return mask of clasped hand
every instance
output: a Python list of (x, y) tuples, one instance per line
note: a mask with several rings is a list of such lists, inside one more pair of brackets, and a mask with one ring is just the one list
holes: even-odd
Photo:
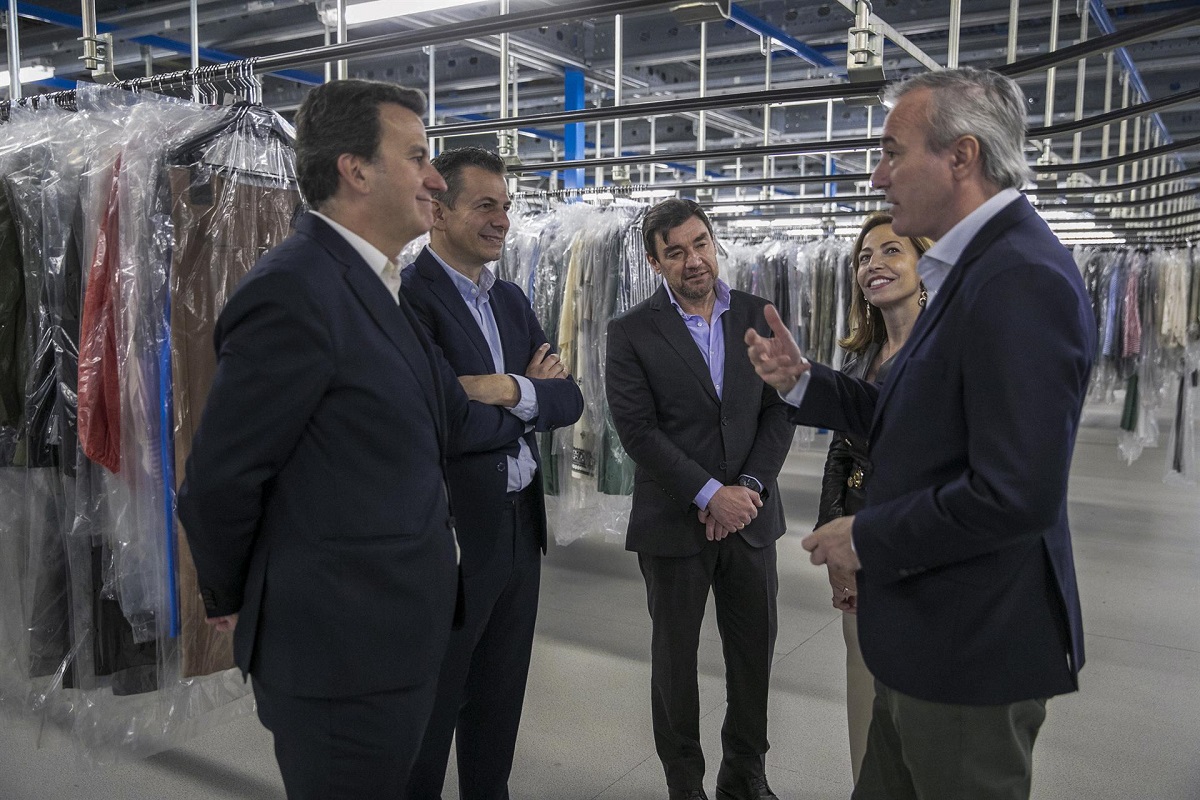
[(709, 541), (719, 541), (735, 531), (743, 528), (757, 517), (759, 508), (763, 505), (760, 495), (747, 487), (737, 486), (722, 486), (711, 498), (706, 509), (698, 510), (698, 520), (705, 525), (706, 537)]

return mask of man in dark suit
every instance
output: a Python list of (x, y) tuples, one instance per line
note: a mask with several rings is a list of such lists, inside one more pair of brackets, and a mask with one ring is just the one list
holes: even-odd
[(434, 700), (436, 679), (451, 628), (458, 586), (455, 539), (442, 472), (446, 457), (464, 449), (490, 450), (512, 440), (525, 426), (504, 409), (470, 402), (449, 367), (430, 346), (408, 304), (398, 297), (394, 254), (433, 223), (432, 195), (446, 186), (428, 159), (422, 94), (387, 83), (335, 81), (310, 91), (297, 115), (297, 168), (301, 191), (315, 210), (299, 219), (294, 234), (262, 258), (225, 305), (215, 330), (218, 368), (193, 445), (178, 503), (210, 623), (234, 633), (234, 659), (252, 677), (259, 717), (274, 736), (276, 755), (290, 800), (401, 796)]
[(776, 542), (786, 528), (776, 481), (793, 433), (778, 395), (753, 374), (741, 336), (746, 326), (762, 325), (763, 300), (728, 288), (719, 278), (716, 245), (707, 215), (691, 200), (670, 199), (648, 210), (642, 225), (648, 261), (664, 282), (654, 295), (608, 325), (606, 391), (614, 423), (624, 448), (637, 465), (626, 548), (638, 553), (652, 620), (652, 709), (656, 749), (663, 763), (670, 799), (704, 798), (704, 760), (699, 737), (697, 658), (701, 625), (709, 592), (713, 591), (725, 657), (728, 707), (722, 733), (723, 758), (717, 777), (717, 796), (726, 800), (774, 799), (765, 777), (768, 684), (777, 626)]
[(1033, 747), (1049, 697), (1076, 690), (1084, 646), (1067, 515), (1067, 481), (1075, 438), (1096, 345), (1095, 326), (1080, 274), (1069, 254), (1018, 190), (1030, 177), (1022, 151), (1025, 132), (1024, 97), (1015, 82), (992, 73), (963, 69), (919, 75), (888, 90), (893, 103), (882, 136), (883, 156), (872, 178), (891, 203), (896, 234), (937, 239), (917, 267), (931, 298), (881, 389), (805, 360), (771, 308), (767, 310), (775, 338), (745, 333), (757, 371), (793, 403), (796, 422), (868, 434), (874, 469), (863, 511), (831, 521), (804, 540), (814, 562), (842, 571), (846, 595), (857, 594), (862, 655), (875, 678), (877, 693), (861, 777), (853, 796), (859, 800), (937, 797), (949, 800), (1012, 800), (1029, 797)]
[(461, 148), (441, 153), (433, 162), (448, 187), (434, 194), (434, 220), (429, 244), (403, 272), (403, 293), (473, 399), (505, 407), (525, 423), (525, 431), (494, 449), (451, 458), (447, 471), (456, 514), (464, 581), (465, 617), (463, 626), (452, 633), (439, 678), (436, 703), (407, 789), (410, 800), (440, 798), (452, 739), (456, 747), (461, 800), (506, 800), (533, 642), (540, 578), (540, 555), (546, 551), (547, 532), (540, 464), (534, 433), (573, 424), (583, 411), (582, 394), (554, 354), (526, 296), (516, 284), (497, 279), (487, 264), (500, 258), (509, 224), (504, 162), (494, 153), (478, 148)]

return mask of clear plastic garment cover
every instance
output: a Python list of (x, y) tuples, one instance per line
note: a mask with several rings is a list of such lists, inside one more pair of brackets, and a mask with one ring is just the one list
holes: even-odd
[(248, 688), (232, 665), (229, 641), (204, 626), (194, 575), (173, 510), (174, 494), (215, 365), (211, 333), (218, 311), (260, 254), (286, 236), (298, 206), (291, 127), (273, 112), (255, 106), (219, 107), (80, 84), (75, 111), (15, 108), (0, 130), (0, 166), (5, 177), (0, 212), (0, 698), (9, 705), (36, 711), (70, 731), (88, 759), (155, 753), (250, 709)]

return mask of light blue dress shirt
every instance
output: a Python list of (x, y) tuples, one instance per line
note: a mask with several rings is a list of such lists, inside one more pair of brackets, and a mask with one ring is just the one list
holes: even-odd
[[(730, 290), (727, 284), (718, 279), (715, 288), (716, 298), (710, 322), (700, 315), (689, 314), (682, 309), (668, 284), (664, 278), (663, 285), (673, 306), (684, 322), (687, 329), (705, 361), (718, 398), (722, 398), (725, 352), (722, 316), (730, 309)], [(694, 498), (695, 505), (701, 509), (706, 509), (712, 497), (724, 485), (711, 477)]]
[[(490, 290), (497, 280), (495, 274), (486, 266), (482, 268), (478, 285), (447, 264), (431, 247), (427, 247), (428, 252), (438, 261), (464, 300), (487, 343), (492, 357), (495, 373), (507, 374), (516, 381), (520, 392), (520, 400), (516, 406), (508, 410), (524, 422), (529, 423), (536, 418), (538, 411), (537, 396), (532, 384), (525, 376), (504, 372), (504, 362), (502, 345), (494, 313), (490, 304)], [(518, 457), (507, 456), (508, 468), (507, 484), (509, 492), (521, 491), (531, 483), (536, 473), (537, 464), (525, 439), (520, 438)], [(532, 425), (527, 424), (526, 431), (532, 430)]]

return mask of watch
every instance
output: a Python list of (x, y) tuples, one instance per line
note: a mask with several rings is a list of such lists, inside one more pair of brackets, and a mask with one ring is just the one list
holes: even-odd
[(760, 481), (753, 477), (748, 475), (740, 475), (737, 482), (739, 486), (751, 489), (761, 495), (765, 496), (765, 488)]

